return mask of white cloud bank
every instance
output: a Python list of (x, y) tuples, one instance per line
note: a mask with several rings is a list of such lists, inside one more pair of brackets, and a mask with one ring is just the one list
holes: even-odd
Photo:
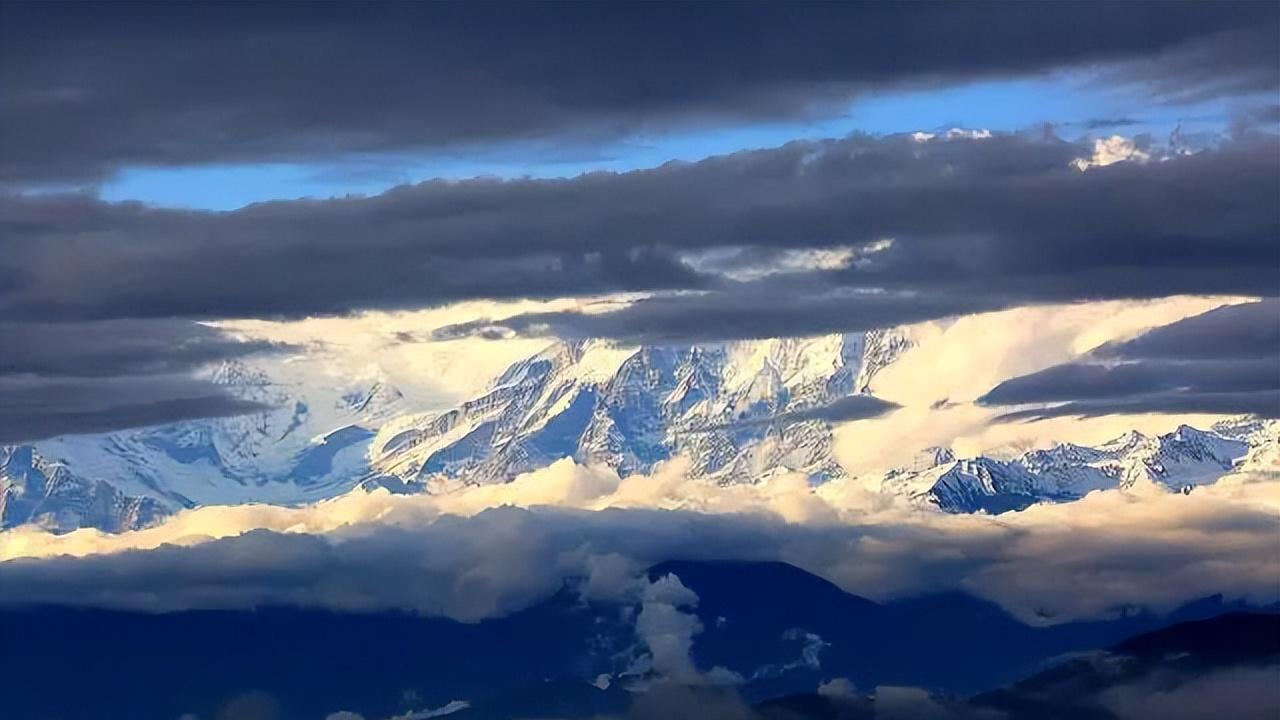
[(1027, 620), (1044, 621), (1103, 615), (1123, 606), (1167, 607), (1216, 592), (1262, 600), (1276, 600), (1280, 561), (1273, 549), (1280, 526), (1280, 478), (1235, 476), (1192, 493), (1142, 496), (1100, 491), (1072, 504), (1044, 505), (998, 516), (946, 515), (893, 502), (869, 503), (855, 481), (810, 488), (802, 476), (782, 476), (758, 485), (723, 488), (688, 482), (679, 463), (669, 463), (650, 476), (618, 477), (610, 471), (562, 461), (510, 483), (439, 496), (361, 492), (306, 507), (243, 506), (201, 508), (179, 514), (159, 527), (114, 536), (86, 529), (59, 536), (28, 527), (0, 533), (0, 603), (74, 603), (159, 610), (195, 607), (241, 607), (286, 603), (350, 609), (404, 608), (469, 621), (505, 614), (551, 595), (569, 578), (584, 578), (586, 591), (599, 597), (620, 594), (644, 567), (666, 560), (781, 560), (808, 569), (855, 593), (875, 599), (956, 588), (995, 600)]

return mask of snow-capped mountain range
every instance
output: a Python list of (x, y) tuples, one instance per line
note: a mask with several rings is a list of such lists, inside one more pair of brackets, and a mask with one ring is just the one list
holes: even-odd
[(1041, 501), (1074, 501), (1095, 490), (1170, 491), (1190, 492), (1195, 486), (1212, 483), (1234, 470), (1280, 470), (1268, 453), (1278, 440), (1273, 425), (1260, 422), (1248, 424), (1218, 424), (1213, 433), (1182, 425), (1172, 433), (1151, 437), (1133, 431), (1094, 448), (1069, 443), (1027, 453), (1015, 459), (1004, 461), (984, 456), (957, 460), (947, 449), (936, 449), (934, 465), (925, 469), (899, 469), (886, 474), (881, 487), (885, 492), (907, 496), (949, 512), (999, 512), (1020, 509)]
[(866, 391), (872, 376), (910, 345), (904, 336), (879, 331), (863, 334), (745, 342), (711, 346), (621, 348), (602, 342), (559, 343), (509, 368), (485, 394), (444, 413), (402, 417), (384, 425), (371, 445), (372, 467), (382, 474), (426, 483), (430, 489), (446, 489), (458, 483), (497, 483), (564, 457), (610, 467), (622, 474), (648, 472), (656, 463), (681, 453), (693, 459), (692, 475), (723, 484), (757, 481), (778, 470), (803, 471), (820, 481), (844, 474), (830, 453), (830, 427), (819, 419), (783, 424), (767, 422), (780, 414), (824, 407), (838, 399)]
[[(398, 491), (448, 492), (462, 485), (504, 482), (562, 458), (611, 467), (620, 474), (643, 473), (677, 454), (691, 459), (691, 480), (723, 485), (762, 482), (777, 472), (804, 472), (816, 484), (845, 476), (833, 454), (831, 425), (815, 411), (870, 390), (874, 376), (913, 345), (906, 331), (879, 330), (865, 333), (705, 345), (624, 347), (601, 341), (559, 342), (509, 367), (485, 391), (442, 412), (419, 412), (389, 380), (375, 372), (356, 379), (331, 375), (300, 380), (296, 369), (237, 361), (218, 366), (211, 377), (239, 396), (271, 406), (263, 412), (98, 435), (66, 437), (0, 450), (0, 527), (34, 523), (59, 531), (88, 526), (113, 531), (144, 526), (184, 507), (251, 502), (294, 504), (340, 495), (360, 485), (390, 487)], [(1044, 501), (1066, 501), (1105, 488), (1179, 490), (1213, 481), (1241, 466), (1277, 470), (1276, 424), (1245, 422), (1215, 426), (1212, 432), (1185, 427), (1155, 438), (1133, 433), (1094, 448), (1065, 444), (1012, 459), (956, 458), (948, 449), (934, 449), (912, 467), (891, 471), (882, 480), (881, 489), (948, 512), (1005, 511)]]
[(66, 466), (38, 455), (31, 446), (0, 447), (0, 528), (32, 522), (51, 528), (67, 530), (87, 526), (114, 532), (150, 525), (168, 514), (166, 506), (153, 498), (142, 496), (127, 496), (108, 482), (83, 478), (69, 471)]

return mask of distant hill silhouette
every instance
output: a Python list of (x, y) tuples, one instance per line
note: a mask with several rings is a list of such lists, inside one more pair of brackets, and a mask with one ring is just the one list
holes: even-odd
[[(618, 674), (637, 650), (633, 615), (617, 605), (586, 605), (570, 588), (511, 616), (470, 624), (397, 612), (343, 613), (297, 608), (153, 614), (67, 607), (0, 608), (0, 638), (7, 662), (0, 676), (0, 716), (34, 720), (113, 718), (173, 720), (186, 712), (210, 720), (236, 695), (257, 691), (273, 699), (281, 720), (322, 720), (330, 711), (351, 710), (373, 720), (465, 699), (472, 707), (455, 715), (458, 720), (525, 715), (570, 717), (625, 710), (631, 696), (616, 682), (605, 691), (590, 684), (601, 673)], [(1137, 613), (1110, 620), (1035, 628), (1022, 624), (994, 604), (956, 592), (879, 604), (845, 592), (820, 577), (783, 563), (668, 562), (650, 569), (652, 578), (672, 573), (700, 596), (696, 612), (704, 628), (694, 639), (693, 656), (699, 668), (727, 667), (747, 680), (737, 689), (748, 703), (813, 691), (824, 678), (848, 677), (862, 689), (884, 684), (918, 686), (959, 696), (1013, 682), (1061, 654), (1112, 646), (1127, 637), (1190, 617), (1210, 617), (1238, 608), (1217, 598), (1198, 602), (1168, 617)], [(816, 651), (817, 668), (805, 661), (805, 645)]]

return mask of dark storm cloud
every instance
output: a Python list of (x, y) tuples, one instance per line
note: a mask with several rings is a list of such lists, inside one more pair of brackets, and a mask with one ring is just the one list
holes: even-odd
[(289, 348), (279, 344), (234, 339), (215, 329), (185, 320), (111, 320), (98, 322), (56, 324), (0, 322), (0, 444), (30, 441), (65, 434), (103, 432), (196, 418), (232, 415), (261, 410), (263, 406), (233, 397), (220, 385), (190, 375), (205, 365), (257, 353), (282, 351)]
[(1093, 351), (1098, 357), (1131, 360), (1195, 360), (1257, 358), (1280, 362), (1280, 300), (1270, 299), (1259, 302), (1225, 306), (1151, 330), (1131, 340), (1109, 343)]
[[(1259, 136), (1206, 153), (1148, 164), (1124, 163), (1079, 172), (1062, 164), (1064, 144), (1005, 138), (989, 141), (842, 141), (797, 161), (790, 189), (762, 190), (730, 234), (762, 251), (802, 239), (815, 243), (866, 242), (876, 237), (894, 237), (892, 246), (864, 255), (849, 268), (718, 285), (714, 292), (653, 298), (610, 313), (545, 312), (506, 319), (499, 324), (519, 333), (587, 337), (612, 337), (641, 342), (669, 342), (794, 335), (859, 330), (1031, 303), (1157, 297), (1184, 293), (1272, 295), (1280, 288), (1280, 209), (1267, 197), (1280, 197), (1280, 147), (1273, 136)], [(443, 337), (493, 329), (495, 323), (482, 322), (440, 330)]]
[(1276, 37), (1280, 9), (1267, 2), (1172, 2), (1085, 4), (1067, 2), (869, 3), (347, 3), (101, 3), (5, 2), (0, 13), (0, 182), (93, 180), (125, 166), (333, 159), (338, 156), (544, 137), (585, 138), (692, 123), (768, 120), (840, 112), (857, 92), (908, 85), (937, 84), (1109, 63), (1117, 67), (1113, 79), (1173, 100), (1280, 87)]
[(867, 395), (854, 395), (839, 399), (828, 404), (784, 413), (769, 420), (773, 422), (780, 422), (784, 423), (820, 420), (831, 423), (837, 423), (876, 417), (898, 408), (897, 404)]
[(1028, 376), (1007, 380), (983, 397), (984, 402), (992, 404), (1014, 404), (1107, 398), (1173, 391), (1194, 387), (1198, 392), (1229, 393), (1280, 387), (1280, 356), (1273, 358), (1252, 360), (1202, 361), (1174, 361), (1156, 360), (1110, 365), (1081, 362), (1059, 365)]
[(183, 376), (157, 376), (46, 380), (27, 377), (0, 377), (0, 444), (14, 444), (62, 435), (107, 432), (128, 428), (163, 424), (182, 420), (243, 414), (264, 409), (263, 405), (233, 397), (217, 385)]
[(375, 198), (267, 203), (228, 214), (155, 209), (133, 204), (106, 204), (84, 196), (0, 199), (0, 226), (13, 231), (0, 238), (0, 248), (12, 253), (0, 263), (11, 279), (8, 289), (0, 286), (0, 317), (55, 320), (185, 316), (207, 317), (330, 314), (365, 308), (396, 308), (482, 297), (539, 297), (615, 291), (699, 287), (705, 280), (646, 238), (632, 244), (607, 242), (608, 223), (621, 221), (619, 202), (579, 214), (576, 202), (603, 202), (608, 176), (572, 182), (475, 180), (464, 183), (431, 182), (397, 189)]
[(1280, 20), (1274, 17), (1265, 20), (1263, 25), (1252, 28), (1241, 27), (1210, 34), (1193, 40), (1172, 50), (1158, 52), (1120, 64), (1114, 70), (1102, 73), (1105, 80), (1121, 83), (1136, 79), (1146, 81), (1148, 89), (1153, 95), (1175, 103), (1187, 103), (1207, 100), (1226, 95), (1246, 95), (1258, 93), (1274, 93), (1280, 83), (1280, 34)]
[(1273, 124), (1280, 123), (1280, 103), (1266, 105), (1253, 109), (1248, 114), (1250, 118), (1257, 122), (1267, 124)]
[[(1280, 281), (1280, 179), (1277, 137), (1259, 134), (1194, 155), (1077, 170), (1070, 162), (1093, 151), (1080, 145), (1016, 135), (919, 141), (907, 136), (804, 142), (626, 173), (599, 173), (563, 180), (432, 182), (398, 188), (377, 197), (267, 203), (228, 213), (152, 209), (133, 204), (107, 204), (82, 196), (0, 198), (0, 318), (30, 321), (129, 317), (302, 315), (433, 304), (473, 298), (549, 297), (643, 290), (700, 290), (589, 318), (569, 313), (536, 320), (605, 337), (766, 336), (881, 325), (1025, 303), (1164, 296), (1183, 293), (1273, 295)], [(766, 258), (789, 249), (862, 246), (893, 237), (889, 248), (866, 247), (848, 268), (778, 275), (746, 284), (697, 268), (696, 255), (716, 248), (746, 248)]]
[(1280, 418), (1280, 390), (1261, 390), (1239, 393), (1173, 392), (1117, 397), (1106, 399), (1074, 401), (1048, 407), (1019, 410), (1002, 415), (1000, 419), (1008, 421), (1045, 419), (1055, 417), (1095, 417), (1124, 414), (1193, 414), (1254, 415), (1265, 418)]
[(987, 405), (1059, 404), (1016, 411), (1005, 416), (1011, 420), (1061, 416), (1091, 416), (1120, 413), (1206, 413), (1253, 414), (1265, 417), (1280, 417), (1280, 301), (1271, 300), (1219, 308), (1148, 332), (1131, 340), (1106, 344), (1083, 359), (1005, 381), (978, 400)]
[(97, 377), (185, 372), (206, 364), (256, 353), (285, 350), (288, 346), (260, 341), (240, 341), (206, 325), (182, 320), (111, 320), (85, 323), (34, 323), (0, 322), (0, 341), (5, 349), (0, 355), (0, 376), (26, 374), (49, 376)]
[(726, 286), (722, 291), (705, 294), (655, 297), (639, 300), (622, 309), (604, 313), (559, 312), (531, 313), (498, 321), (482, 320), (441, 327), (432, 334), (436, 340), (472, 336), (495, 340), (514, 334), (582, 339), (608, 337), (639, 344), (661, 344), (816, 335), (837, 332), (857, 332), (959, 314), (998, 309), (1012, 303), (1014, 298), (995, 297), (905, 294), (852, 294), (836, 292), (808, 296), (788, 283), (759, 281)]
[(784, 425), (817, 420), (829, 423), (840, 423), (877, 417), (899, 408), (898, 404), (868, 395), (853, 395), (841, 398), (827, 404), (719, 425), (700, 428), (696, 432), (706, 432), (731, 428), (755, 427), (769, 425)]

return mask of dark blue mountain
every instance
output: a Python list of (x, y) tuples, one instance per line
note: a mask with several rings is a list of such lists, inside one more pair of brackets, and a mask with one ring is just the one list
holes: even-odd
[[(1072, 659), (1007, 687), (972, 698), (972, 706), (998, 711), (1012, 720), (1119, 720), (1103, 698), (1122, 689), (1128, 696), (1140, 698), (1142, 692), (1179, 696), (1184, 716), (1232, 717), (1236, 720), (1263, 720), (1280, 715), (1280, 619), (1280, 614), (1231, 613), (1208, 619), (1180, 623), (1123, 641), (1098, 654)], [(1230, 671), (1230, 707), (1220, 707), (1226, 699), (1217, 693), (1196, 693), (1194, 683), (1222, 671)]]
[[(1130, 638), (1107, 649), (1070, 659), (1008, 686), (967, 699), (937, 695), (928, 699), (928, 716), (937, 720), (972, 720), (996, 717), (1006, 720), (1119, 720), (1132, 714), (1117, 714), (1117, 697), (1127, 700), (1121, 707), (1142, 707), (1149, 701), (1169, 702), (1169, 697), (1177, 697), (1178, 717), (1230, 717), (1234, 720), (1269, 720), (1280, 715), (1280, 614), (1230, 613), (1208, 619), (1181, 623)], [(835, 696), (809, 692), (776, 697), (754, 704), (757, 720), (872, 720), (885, 717), (874, 694)], [(1226, 679), (1226, 684), (1214, 684), (1213, 678)], [(905, 717), (899, 707), (893, 717)]]
[[(1247, 607), (1215, 596), (1188, 604), (1168, 616), (1128, 609), (1107, 620), (1027, 626), (994, 603), (958, 592), (936, 594), (879, 604), (848, 593), (818, 577), (785, 563), (671, 562), (653, 567), (651, 577), (672, 573), (700, 596), (696, 612), (704, 628), (694, 644), (694, 655), (699, 667), (725, 666), (751, 680), (742, 689), (745, 696), (759, 699), (790, 692), (838, 676), (850, 678), (857, 686), (910, 685), (962, 695), (1005, 684), (1034, 672), (1050, 659), (1069, 653), (1106, 647), (1128, 637), (1180, 621), (1210, 617)], [(802, 652), (810, 634), (821, 638), (817, 668), (804, 664)], [(787, 662), (796, 666), (778, 673)]]
[[(0, 717), (27, 720), (172, 720), (188, 712), (203, 720), (220, 720), (229, 702), (250, 692), (271, 700), (275, 720), (320, 720), (336, 710), (350, 710), (374, 720), (463, 700), (471, 704), (456, 720), (513, 716), (584, 717), (625, 710), (632, 697), (617, 681), (606, 691), (589, 684), (601, 673), (619, 674), (637, 651), (632, 608), (587, 605), (570, 588), (510, 616), (469, 624), (396, 612), (346, 613), (294, 608), (154, 614), (60, 607), (0, 608), (0, 644), (7, 660), (0, 676)], [(1198, 603), (1169, 618), (1135, 612), (1110, 620), (1035, 628), (1024, 625), (991, 603), (955, 592), (881, 604), (850, 594), (816, 576), (782, 563), (670, 563), (653, 567), (652, 577), (673, 573), (700, 596), (696, 611), (704, 628), (694, 641), (693, 654), (699, 668), (725, 667), (745, 678), (738, 691), (749, 701), (813, 691), (821, 680), (847, 676), (859, 687), (912, 685), (958, 694), (993, 688), (1026, 676), (1063, 653), (1107, 647), (1128, 636), (1186, 618), (1218, 615), (1238, 607), (1218, 599)]]
[(54, 607), (0, 610), (0, 641), (6, 660), (0, 679), (0, 717), (27, 720), (173, 720), (188, 712), (203, 720), (214, 719), (237, 696), (257, 693), (270, 698), (280, 720), (320, 720), (336, 710), (351, 710), (371, 719), (442, 705), (459, 698), (481, 704), (525, 687), (539, 687), (549, 678), (572, 678), (586, 689), (591, 647), (606, 645), (608, 631), (627, 628), (564, 593), (524, 611), (473, 625), (403, 613), (337, 613), (314, 609), (272, 608), (249, 611), (194, 611), (154, 614)]

